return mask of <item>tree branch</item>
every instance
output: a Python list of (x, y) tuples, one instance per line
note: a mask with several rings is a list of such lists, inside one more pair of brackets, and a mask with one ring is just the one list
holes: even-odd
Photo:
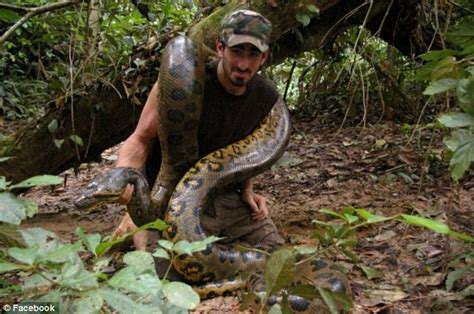
[(23, 8), (15, 6), (9, 6), (5, 4), (0, 5), (2, 8), (6, 8), (15, 11), (19, 11), (22, 9), (27, 12), (26, 14), (11, 27), (0, 37), (0, 45), (4, 43), (9, 36), (24, 23), (32, 17), (43, 13), (52, 11), (56, 10), (81, 3), (84, 0), (66, 0), (68, 1), (63, 1), (42, 6), (34, 8)]

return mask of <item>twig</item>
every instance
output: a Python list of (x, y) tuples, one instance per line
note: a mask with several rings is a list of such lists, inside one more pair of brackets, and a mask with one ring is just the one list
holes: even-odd
[(292, 67), (290, 71), (289, 76), (285, 90), (283, 99), (286, 103), (287, 94), (289, 87), (291, 83), (292, 78), (294, 71), (295, 68), (297, 63), (295, 60), (292, 65)]
[(4, 4), (0, 4), (0, 8), (4, 8), (19, 12), (19, 11), (28, 12), (11, 27), (0, 37), (0, 45), (4, 43), (9, 36), (14, 33), (16, 29), (17, 29), (28, 20), (33, 17), (40, 14), (56, 10), (81, 3), (84, 0), (70, 0), (49, 4), (34, 8), (23, 8), (16, 6)]

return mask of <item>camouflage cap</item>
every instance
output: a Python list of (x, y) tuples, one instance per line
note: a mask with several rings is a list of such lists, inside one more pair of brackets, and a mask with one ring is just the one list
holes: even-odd
[(266, 52), (269, 46), (272, 27), (271, 22), (269, 21), (260, 14), (254, 11), (246, 10), (238, 10), (229, 13), (224, 18), (222, 22), (222, 29), (220, 35), (220, 39), (229, 47), (244, 43), (249, 43), (254, 45), (262, 52)]

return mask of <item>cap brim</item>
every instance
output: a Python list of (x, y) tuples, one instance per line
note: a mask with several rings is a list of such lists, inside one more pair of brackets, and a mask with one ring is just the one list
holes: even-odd
[(230, 35), (226, 43), (228, 47), (232, 47), (240, 44), (249, 43), (253, 45), (258, 48), (261, 52), (264, 52), (268, 50), (269, 46), (257, 38), (249, 35)]

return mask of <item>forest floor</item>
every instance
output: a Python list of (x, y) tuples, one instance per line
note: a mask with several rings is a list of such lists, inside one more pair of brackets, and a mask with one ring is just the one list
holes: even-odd
[[(272, 218), (289, 245), (316, 243), (310, 236), (316, 230), (312, 220), (335, 221), (333, 217), (318, 212), (322, 207), (338, 211), (348, 206), (365, 209), (374, 214), (389, 216), (403, 213), (424, 216), (448, 224), (452, 230), (474, 235), (474, 170), (466, 175), (457, 186), (450, 181), (439, 130), (428, 128), (417, 130), (410, 141), (412, 129), (391, 123), (365, 127), (352, 126), (339, 129), (339, 125), (318, 120), (305, 120), (293, 118), (293, 130), (290, 147), (278, 166), (258, 176), (257, 189), (269, 199)], [(458, 240), (417, 227), (394, 221), (373, 224), (356, 232), (358, 243), (353, 250), (360, 260), (354, 263), (342, 255), (336, 257), (347, 270), (353, 293), (354, 313), (474, 313), (474, 299), (463, 297), (461, 292), (470, 286), (471, 295), (474, 281), (472, 247)], [(75, 229), (80, 225), (86, 232), (110, 235), (119, 222), (124, 212), (124, 206), (108, 205), (88, 213), (81, 213), (72, 206), (72, 201), (91, 178), (113, 166), (117, 148), (105, 152), (103, 163), (82, 165), (77, 177), (71, 169), (60, 175), (65, 178), (65, 186), (53, 188), (34, 188), (24, 195), (39, 203), (39, 214), (25, 222), (23, 227), (39, 226), (55, 232), (66, 242), (76, 240)], [(195, 312), (201, 313), (238, 313), (239, 295), (203, 301)], [(454, 282), (452, 289), (448, 292), (445, 285), (454, 279), (452, 271), (466, 267), (470, 262), (470, 270)], [(470, 252), (470, 258), (462, 258)], [(380, 270), (374, 273), (371, 269)]]

